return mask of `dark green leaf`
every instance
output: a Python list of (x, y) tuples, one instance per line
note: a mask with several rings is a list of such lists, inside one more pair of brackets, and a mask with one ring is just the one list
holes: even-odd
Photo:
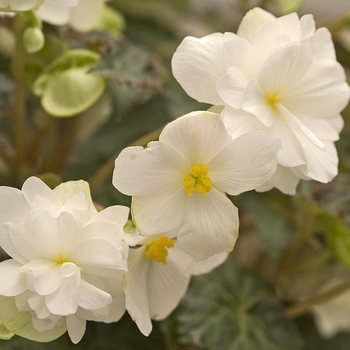
[(223, 349), (228, 350), (251, 350), (255, 349), (264, 350), (296, 350), (301, 349), (301, 340), (293, 322), (286, 318), (280, 303), (271, 287), (253, 273), (239, 266), (233, 260), (229, 260), (209, 274), (194, 278), (192, 283), (178, 311), (179, 324), (178, 329), (182, 342), (190, 342), (200, 345), (209, 350)]

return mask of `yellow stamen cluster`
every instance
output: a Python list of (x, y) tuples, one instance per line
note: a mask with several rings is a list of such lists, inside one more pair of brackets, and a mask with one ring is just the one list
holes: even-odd
[(166, 260), (168, 253), (167, 247), (168, 248), (173, 248), (174, 246), (174, 241), (171, 239), (165, 236), (161, 236), (158, 240), (154, 241), (148, 245), (147, 249), (145, 254), (147, 258), (156, 260), (156, 261), (161, 263), (166, 264)]
[(265, 99), (268, 105), (269, 104), (273, 109), (277, 109), (277, 105), (281, 102), (282, 98), (278, 95), (280, 95), (279, 90), (277, 90), (273, 93), (267, 94), (265, 95)]
[(202, 195), (206, 195), (210, 190), (212, 186), (212, 184), (211, 179), (207, 176), (208, 174), (208, 167), (202, 164), (197, 164), (191, 168), (190, 175), (186, 176), (184, 179), (184, 186), (187, 191), (188, 196), (192, 196), (193, 192), (196, 191), (202, 194)]

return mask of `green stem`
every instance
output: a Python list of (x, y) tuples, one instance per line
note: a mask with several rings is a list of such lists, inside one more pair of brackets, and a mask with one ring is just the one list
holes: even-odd
[[(95, 173), (89, 180), (90, 188), (92, 194), (96, 192), (99, 187), (106, 181), (106, 179), (111, 177), (113, 172), (115, 160), (119, 156), (120, 151), (119, 151), (108, 159)], [(158, 139), (159, 135), (163, 128), (163, 127), (160, 128), (145, 135), (131, 143), (129, 146), (146, 146), (150, 142)]]
[(13, 61), (15, 84), (15, 103), (13, 116), (14, 126), (14, 145), (16, 154), (15, 167), (15, 174), (18, 180), (21, 181), (20, 169), (24, 162), (26, 145), (26, 130), (27, 130), (25, 117), (26, 117), (26, 94), (24, 60), (25, 54), (22, 37), (23, 33), (22, 19), (20, 14), (16, 14), (14, 21), (14, 28), (16, 39), (15, 52)]
[(326, 292), (311, 298), (305, 301), (290, 307), (286, 309), (286, 315), (291, 318), (294, 318), (303, 314), (307, 312), (315, 305), (328, 301), (337, 296), (343, 292), (350, 289), (350, 281), (347, 281), (342, 284)]

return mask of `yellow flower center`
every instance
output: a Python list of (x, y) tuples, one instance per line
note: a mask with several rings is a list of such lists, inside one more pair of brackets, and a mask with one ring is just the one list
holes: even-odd
[(174, 246), (174, 241), (171, 239), (165, 236), (161, 236), (159, 239), (154, 241), (147, 246), (147, 249), (145, 254), (147, 258), (156, 260), (156, 261), (161, 263), (166, 264), (166, 260), (168, 253), (168, 249), (166, 248), (173, 248)]
[(197, 164), (191, 168), (190, 175), (186, 176), (184, 179), (184, 186), (187, 192), (188, 196), (192, 196), (193, 192), (196, 191), (202, 194), (202, 195), (206, 195), (210, 190), (212, 186), (212, 184), (211, 179), (207, 176), (208, 174), (208, 167), (202, 164)]
[(277, 104), (278, 104), (284, 99), (280, 96), (280, 92), (279, 89), (275, 89), (277, 90), (272, 93), (269, 93), (265, 94), (265, 99), (267, 103), (272, 109), (276, 110), (277, 108)]

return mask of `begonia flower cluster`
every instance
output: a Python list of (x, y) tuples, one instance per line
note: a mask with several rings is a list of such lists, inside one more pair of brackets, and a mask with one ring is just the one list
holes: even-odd
[[(131, 208), (117, 205), (98, 211), (92, 201), (88, 184), (83, 181), (69, 181), (51, 189), (37, 177), (27, 178), (21, 190), (4, 186), (0, 187), (0, 246), (10, 258), (0, 263), (0, 303), (7, 306), (0, 313), (0, 324), (10, 332), (35, 340), (50, 341), (67, 331), (73, 343), (79, 342), (85, 333), (86, 321), (117, 322), (127, 310), (143, 334), (148, 335), (152, 329), (152, 320), (163, 320), (176, 308), (186, 291), (192, 276), (208, 272), (223, 262), (234, 248), (239, 229), (238, 209), (229, 198), (251, 190), (266, 191), (274, 187), (288, 194), (294, 194), (300, 179), (312, 179), (323, 182), (331, 181), (337, 173), (338, 159), (334, 144), (343, 125), (340, 113), (349, 100), (349, 90), (342, 67), (337, 63), (330, 34), (326, 28), (316, 29), (312, 16), (298, 17), (295, 13), (278, 18), (256, 7), (243, 20), (237, 33), (214, 33), (199, 39), (186, 37), (174, 55), (172, 64), (175, 77), (191, 97), (214, 106), (210, 111), (194, 111), (176, 119), (165, 126), (157, 141), (150, 142), (147, 147), (135, 146), (124, 149), (116, 159), (112, 182), (116, 189), (132, 198)], [(13, 324), (11, 314), (25, 314), (29, 321), (25, 328), (17, 329)], [(0, 6), (12, 6), (15, 11), (17, 2), (1, 1)], [(59, 1), (47, 0), (42, 6), (60, 5)], [(60, 3), (70, 7), (77, 5), (79, 0)], [(30, 9), (36, 2), (27, 1)]]

